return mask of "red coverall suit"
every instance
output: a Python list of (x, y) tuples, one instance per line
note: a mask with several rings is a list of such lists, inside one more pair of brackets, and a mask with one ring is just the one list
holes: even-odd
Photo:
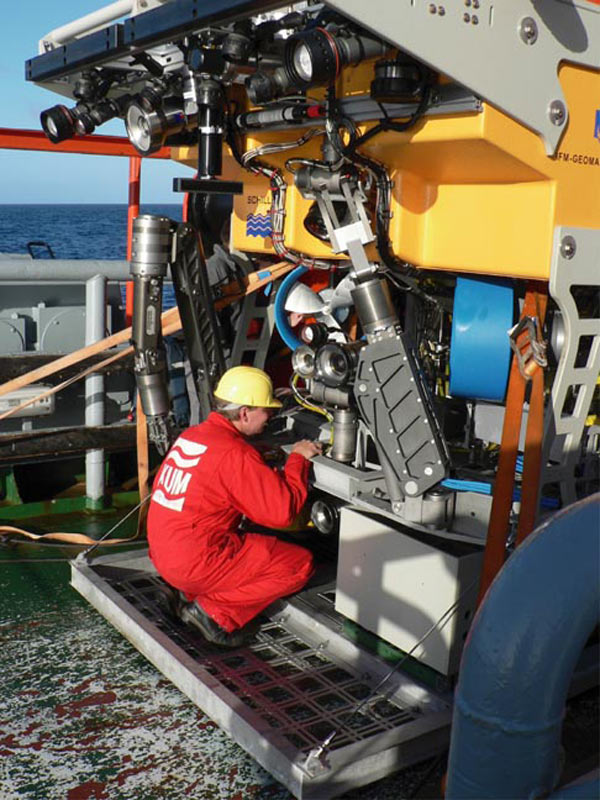
[(168, 583), (184, 592), (189, 600), (195, 600), (213, 620), (228, 632), (243, 626), (276, 599), (299, 590), (313, 573), (312, 556), (305, 548), (282, 542), (273, 536), (237, 531), (243, 514), (260, 525), (278, 528), (289, 525), (306, 500), (309, 463), (301, 454), (291, 453), (282, 473), (271, 468), (227, 419), (213, 412), (200, 425), (189, 428), (179, 437), (167, 455), (155, 479), (148, 518), (148, 538), (151, 558), (159, 573)]

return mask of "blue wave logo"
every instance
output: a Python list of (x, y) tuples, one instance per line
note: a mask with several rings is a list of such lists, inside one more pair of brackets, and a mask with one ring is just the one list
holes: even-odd
[(272, 227), (270, 214), (248, 214), (246, 222), (246, 236), (259, 237), (266, 238), (272, 236)]
[(599, 109), (597, 110), (596, 111), (595, 118), (594, 137), (598, 140), (600, 141), (600, 109)]

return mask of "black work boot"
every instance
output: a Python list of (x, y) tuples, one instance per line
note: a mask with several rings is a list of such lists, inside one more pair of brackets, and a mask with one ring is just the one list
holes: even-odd
[(185, 624), (190, 625), (198, 629), (207, 641), (220, 646), (232, 648), (239, 647), (246, 643), (248, 637), (248, 633), (242, 630), (237, 630), (230, 633), (217, 624), (196, 602), (183, 605), (179, 614), (180, 618)]
[(178, 592), (163, 580), (161, 580), (159, 585), (155, 591), (154, 598), (158, 606), (164, 614), (171, 618), (179, 618), (182, 601)]

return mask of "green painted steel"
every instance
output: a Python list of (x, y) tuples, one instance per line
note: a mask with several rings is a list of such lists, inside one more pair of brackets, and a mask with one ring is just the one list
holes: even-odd
[(351, 620), (345, 620), (343, 627), (344, 631), (351, 639), (391, 664), (396, 664), (402, 661), (401, 671), (434, 690), (438, 692), (448, 692), (451, 687), (451, 681), (444, 675), (408, 655), (400, 649), (379, 638)]
[[(108, 518), (116, 510), (137, 504), (139, 497), (138, 493), (132, 491), (114, 494), (107, 497), (107, 504), (105, 508), (88, 509), (86, 496), (63, 497), (45, 501), (26, 503), (21, 503), (17, 505), (0, 505), (0, 520), (26, 520), (31, 521), (35, 518), (40, 518), (44, 525), (49, 519), (61, 515), (71, 515), (76, 512), (88, 510), (105, 513)], [(74, 525), (88, 524), (86, 519), (82, 521), (81, 517), (74, 517)]]

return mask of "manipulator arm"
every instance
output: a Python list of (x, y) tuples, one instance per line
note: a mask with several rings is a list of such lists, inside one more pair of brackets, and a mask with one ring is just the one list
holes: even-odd
[(134, 284), (134, 302), (132, 328), (132, 343), (134, 347), (134, 370), (142, 408), (147, 418), (150, 438), (162, 456), (166, 453), (170, 444), (170, 432), (168, 422), (170, 404), (168, 391), (166, 354), (162, 339), (161, 322), (163, 283), (171, 257), (172, 237), (171, 231), (173, 223), (170, 219), (157, 216), (143, 215), (134, 219), (130, 270)]

